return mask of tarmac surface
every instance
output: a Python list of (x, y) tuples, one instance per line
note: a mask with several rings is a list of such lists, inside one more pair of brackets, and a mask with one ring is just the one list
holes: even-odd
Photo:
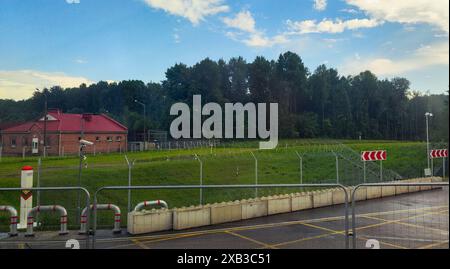
[[(345, 205), (338, 205), (276, 215), (236, 222), (181, 231), (173, 231), (134, 236), (128, 235), (125, 230), (119, 235), (113, 235), (110, 230), (98, 230), (96, 239), (95, 248), (104, 249), (342, 249), (346, 247), (345, 226)], [(352, 234), (352, 223), (349, 219), (349, 248), (353, 248), (353, 239), (356, 240), (356, 248), (376, 247), (398, 249), (425, 248), (449, 248), (449, 196), (448, 187), (444, 188), (383, 198), (357, 202), (355, 224), (356, 234)], [(61, 236), (54, 232), (37, 232), (34, 237), (25, 237), (23, 232), (16, 237), (9, 237), (5, 234), (0, 234), (0, 249), (52, 249), (71, 248), (66, 246), (67, 239), (77, 239), (81, 249), (86, 248), (86, 236), (78, 235), (77, 231), (72, 231), (67, 235)], [(351, 219), (351, 208), (349, 204), (349, 215)], [(92, 248), (92, 235), (89, 243)]]

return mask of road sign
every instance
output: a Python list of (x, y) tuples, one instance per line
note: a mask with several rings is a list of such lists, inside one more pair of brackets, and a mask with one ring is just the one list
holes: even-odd
[(430, 153), (430, 157), (433, 158), (444, 158), (448, 157), (448, 150), (446, 149), (434, 149), (436, 150), (431, 150)]
[(382, 161), (387, 159), (387, 155), (386, 150), (377, 150), (375, 151), (363, 151), (361, 154), (361, 160), (364, 161)]

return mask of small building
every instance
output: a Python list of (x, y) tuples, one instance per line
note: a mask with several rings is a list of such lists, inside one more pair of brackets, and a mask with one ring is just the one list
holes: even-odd
[(79, 150), (79, 141), (83, 139), (94, 143), (94, 145), (85, 147), (85, 152), (90, 153), (105, 153), (126, 151), (128, 130), (125, 126), (104, 114), (69, 114), (56, 110), (49, 110), (46, 123), (44, 117), (35, 121), (28, 122), (8, 127), (0, 130), (1, 144), (3, 149), (3, 155), (21, 155), (25, 153), (27, 156), (32, 155), (43, 155), (44, 147), (44, 132), (46, 137), (46, 147), (45, 154), (50, 155), (71, 155), (78, 154)]

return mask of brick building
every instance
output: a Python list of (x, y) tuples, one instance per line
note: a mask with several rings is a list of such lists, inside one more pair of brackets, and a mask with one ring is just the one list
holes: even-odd
[(32, 155), (42, 155), (44, 148), (44, 130), (46, 124), (46, 144), (47, 148), (46, 153), (49, 155), (71, 155), (78, 154), (79, 148), (79, 140), (84, 139), (93, 142), (95, 145), (86, 147), (85, 151), (89, 153), (101, 153), (126, 151), (127, 147), (127, 139), (128, 129), (123, 125), (109, 117), (103, 114), (69, 114), (63, 113), (59, 110), (49, 110), (47, 117), (47, 123), (45, 124), (44, 117), (36, 121), (28, 122), (4, 128), (0, 131), (1, 143), (4, 155), (21, 155), (24, 151), (27, 156)]

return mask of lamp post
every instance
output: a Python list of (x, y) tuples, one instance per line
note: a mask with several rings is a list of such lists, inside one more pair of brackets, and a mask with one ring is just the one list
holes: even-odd
[(427, 112), (425, 113), (426, 123), (426, 131), (427, 149), (427, 168), (430, 169), (430, 154), (429, 137), (429, 117), (433, 117), (433, 114), (429, 112)]
[(139, 104), (143, 106), (144, 112), (144, 143), (148, 142), (147, 141), (146, 126), (146, 104), (143, 103), (135, 99), (134, 102)]

